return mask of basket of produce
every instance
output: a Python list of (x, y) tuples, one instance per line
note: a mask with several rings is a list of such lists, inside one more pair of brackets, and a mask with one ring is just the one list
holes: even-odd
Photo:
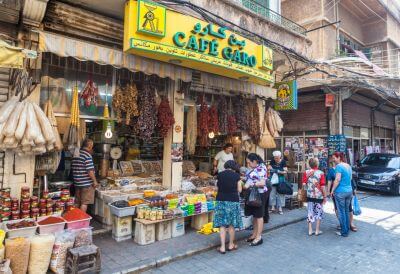
[(122, 201), (117, 201), (110, 204), (109, 205), (111, 214), (112, 214), (118, 217), (123, 217), (132, 216), (134, 215), (136, 210), (136, 206), (130, 206), (128, 202), (124, 200), (120, 200)]
[(23, 220), (16, 220), (5, 222), (3, 223), (5, 232), (7, 233), (7, 237), (9, 238), (26, 237), (30, 237), (35, 235), (37, 227), (38, 227), (36, 223), (33, 219), (25, 219)]
[(67, 229), (76, 229), (85, 228), (89, 227), (92, 217), (81, 210), (77, 208), (75, 208), (65, 213), (63, 217), (65, 220)]
[(37, 224), (38, 222), (39, 227), (38, 228), (39, 234), (53, 234), (64, 230), (65, 224), (66, 223), (64, 219), (60, 217), (50, 216), (46, 216), (48, 217), (43, 217), (39, 218)]

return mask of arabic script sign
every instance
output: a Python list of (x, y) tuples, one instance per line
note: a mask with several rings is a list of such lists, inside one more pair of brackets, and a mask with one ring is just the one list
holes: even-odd
[(154, 3), (142, 0), (136, 1), (131, 0), (126, 4), (125, 17), (125, 24), (124, 51), (154, 59), (175, 64), (232, 78), (246, 80), (265, 85), (273, 82), (272, 72), (272, 50), (240, 36), (230, 31), (226, 28), (209, 23), (169, 10), (164, 7)]

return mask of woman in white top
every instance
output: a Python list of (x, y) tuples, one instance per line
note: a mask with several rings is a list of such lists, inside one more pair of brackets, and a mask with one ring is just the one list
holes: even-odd
[(233, 154), (232, 153), (233, 149), (233, 145), (229, 143), (228, 143), (224, 146), (223, 150), (216, 154), (214, 161), (214, 173), (218, 173), (221, 172), (225, 170), (224, 166), (226, 162), (230, 160), (234, 160)]

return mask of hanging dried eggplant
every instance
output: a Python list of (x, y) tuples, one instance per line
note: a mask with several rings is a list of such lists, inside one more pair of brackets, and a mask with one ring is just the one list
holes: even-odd
[(186, 150), (189, 155), (194, 155), (196, 146), (197, 136), (197, 113), (196, 106), (192, 106), (191, 108), (190, 106), (187, 114), (186, 125)]
[(219, 100), (219, 107), (218, 111), (219, 121), (219, 125), (220, 133), (223, 134), (227, 134), (228, 132), (228, 104), (226, 98), (223, 96), (221, 96)]
[(208, 127), (210, 132), (218, 133), (220, 131), (219, 126), (219, 122), (218, 111), (215, 105), (214, 105), (210, 108), (209, 113), (209, 123)]
[(208, 139), (209, 127), (208, 122), (209, 124), (209, 113), (208, 106), (205, 102), (203, 97), (200, 108), (200, 111), (198, 117), (198, 131), (199, 145), (202, 147), (208, 147), (209, 145)]
[(229, 134), (233, 134), (238, 132), (237, 124), (236, 123), (236, 119), (234, 115), (229, 115), (228, 118), (228, 132)]
[(158, 115), (157, 113), (158, 119), (158, 125), (160, 136), (164, 138), (167, 136), (169, 131), (174, 124), (175, 122), (174, 116), (170, 107), (169, 101), (167, 98), (163, 98), (158, 108)]
[(241, 97), (236, 97), (232, 100), (233, 106), (233, 111), (236, 119), (236, 123), (239, 130), (241, 130), (246, 131), (248, 127), (248, 121), (246, 120), (245, 111), (245, 102), (244, 98), (240, 96)]
[(145, 83), (143, 91), (139, 93), (139, 102), (141, 102), (139, 109), (140, 114), (137, 122), (139, 131), (139, 135), (141, 139), (145, 141), (149, 141), (154, 132), (155, 128), (157, 124), (157, 114), (155, 110), (156, 109), (155, 94), (155, 88)]

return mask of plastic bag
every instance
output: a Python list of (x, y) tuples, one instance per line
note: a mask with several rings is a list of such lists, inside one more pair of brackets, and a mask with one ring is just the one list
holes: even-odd
[(357, 196), (354, 195), (352, 202), (353, 202), (353, 214), (356, 216), (361, 215), (362, 212), (358, 201)]
[(78, 247), (90, 245), (93, 243), (92, 232), (92, 228), (81, 228), (83, 229), (73, 230), (75, 234), (75, 240), (74, 247)]
[(271, 183), (272, 185), (276, 185), (279, 184), (279, 177), (277, 173), (273, 173), (272, 177), (271, 178)]
[(72, 248), (74, 246), (75, 238), (75, 233), (72, 231), (66, 230), (57, 234), (56, 233), (56, 237), (52, 252), (50, 264), (50, 268), (54, 273), (59, 274), (63, 274), (65, 270), (66, 259), (67, 257), (68, 248)]
[(248, 191), (248, 196), (246, 200), (246, 204), (249, 206), (254, 207), (260, 207), (262, 206), (262, 202), (261, 195), (259, 192), (257, 187), (251, 187)]

